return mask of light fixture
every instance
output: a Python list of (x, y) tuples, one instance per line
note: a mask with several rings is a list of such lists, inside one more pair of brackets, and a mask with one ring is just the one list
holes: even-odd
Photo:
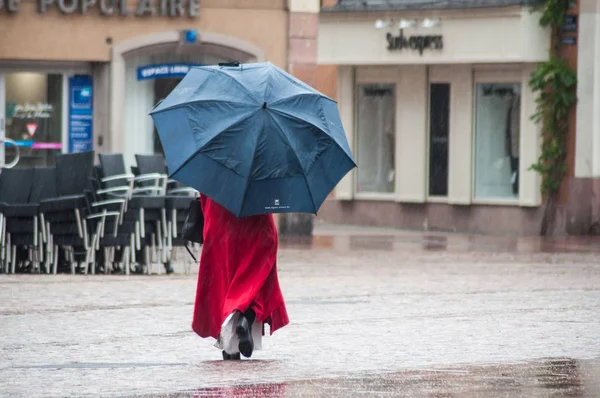
[(383, 20), (379, 19), (375, 21), (375, 27), (376, 29), (380, 29), (388, 27), (392, 24), (392, 21), (390, 20)]
[(184, 33), (184, 43), (187, 44), (193, 44), (197, 42), (197, 31), (193, 30), (185, 30)]
[(415, 20), (408, 20), (402, 19), (398, 24), (399, 29), (405, 29), (413, 26), (416, 25), (417, 21)]
[(440, 19), (433, 19), (427, 18), (423, 20), (422, 27), (427, 28), (431, 28), (437, 26), (441, 23)]

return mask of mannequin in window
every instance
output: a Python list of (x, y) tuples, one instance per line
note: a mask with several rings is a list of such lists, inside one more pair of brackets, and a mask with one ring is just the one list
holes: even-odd
[(520, 103), (521, 105), (520, 94), (511, 90), (509, 97), (509, 105), (506, 126), (506, 152), (510, 159), (511, 181), (514, 195), (518, 195), (519, 179), (519, 163), (520, 141)]

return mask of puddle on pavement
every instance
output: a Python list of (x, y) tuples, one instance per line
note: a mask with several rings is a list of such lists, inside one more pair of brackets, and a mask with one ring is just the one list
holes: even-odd
[(417, 396), (442, 397), (470, 397), (474, 396), (497, 397), (600, 397), (600, 361), (582, 361), (566, 358), (556, 358), (527, 363), (478, 365), (405, 371), (358, 377), (345, 377), (275, 383), (230, 386), (214, 388), (200, 388), (194, 391), (161, 395), (143, 395), (147, 397), (191, 397), (195, 398), (212, 397), (286, 397), (309, 396), (337, 397), (368, 396), (412, 397)]

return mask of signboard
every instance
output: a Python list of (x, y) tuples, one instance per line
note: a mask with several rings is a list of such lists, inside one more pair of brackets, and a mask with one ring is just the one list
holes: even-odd
[(577, 15), (567, 15), (565, 19), (565, 23), (562, 27), (562, 31), (565, 32), (576, 32), (577, 30), (577, 23), (578, 19)]
[(577, 43), (577, 37), (567, 36), (561, 38), (561, 44), (566, 45), (576, 45)]
[(398, 36), (394, 36), (390, 33), (386, 34), (386, 38), (388, 45), (387, 49), (391, 51), (396, 50), (408, 49), (417, 50), (421, 56), (425, 50), (443, 50), (443, 37), (440, 35), (417, 35), (408, 37), (404, 35), (404, 31), (401, 29)]
[(35, 149), (47, 149), (58, 150), (62, 149), (62, 143), (46, 142), (36, 142), (32, 140), (14, 140), (15, 144), (20, 147), (23, 147)]
[[(104, 16), (128, 16), (133, 15), (137, 17), (153, 17), (157, 16), (178, 17), (182, 17), (187, 16), (191, 18), (200, 16), (200, 0), (146, 0), (132, 1), (128, 6), (128, 0), (37, 0), (37, 9), (39, 14), (44, 14), (49, 10), (55, 8), (64, 14), (80, 14), (84, 15), (93, 9), (93, 13), (97, 12)], [(5, 9), (10, 13), (19, 13), (21, 0), (0, 0), (0, 11)]]
[(70, 153), (75, 152), (93, 151), (93, 81), (91, 76), (82, 75), (69, 78), (69, 142), (68, 149)]
[(137, 68), (137, 81), (144, 80), (162, 78), (183, 78), (188, 72), (191, 67), (197, 66), (201, 66), (201, 64), (195, 64), (176, 63), (172, 64), (157, 64), (141, 66)]

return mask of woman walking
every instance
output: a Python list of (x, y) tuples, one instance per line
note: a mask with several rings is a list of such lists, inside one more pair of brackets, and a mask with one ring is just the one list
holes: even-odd
[(202, 194), (201, 201), (204, 218), (204, 242), (201, 257), (192, 325), (192, 329), (202, 338), (212, 337), (217, 340), (215, 345), (222, 350), (223, 360), (240, 359), (240, 353), (249, 359), (255, 349), (261, 349), (261, 339), (264, 334), (264, 323), (270, 324), (270, 334), (288, 324), (289, 320), (277, 276), (276, 262), (278, 242), (276, 229), (272, 214), (238, 218), (216, 202)]

